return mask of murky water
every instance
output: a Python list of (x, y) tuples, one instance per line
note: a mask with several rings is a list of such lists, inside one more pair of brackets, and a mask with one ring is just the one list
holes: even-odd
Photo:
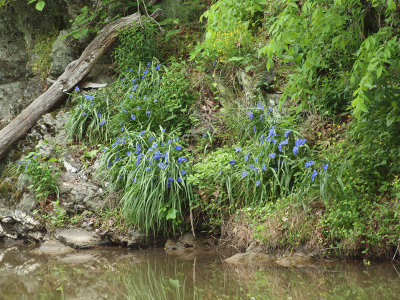
[(162, 249), (144, 251), (120, 249), (103, 249), (87, 251), (76, 251), (72, 253), (58, 256), (38, 255), (32, 248), (19, 246), (5, 248), (0, 243), (0, 299), (155, 299), (335, 299), (400, 299), (400, 278), (395, 268), (400, 269), (399, 265), (372, 263), (369, 267), (359, 263), (332, 262), (328, 263), (317, 263), (307, 267), (297, 268), (272, 267), (261, 269), (228, 265), (223, 262), (224, 256), (218, 253), (206, 251), (177, 256), (166, 255)]

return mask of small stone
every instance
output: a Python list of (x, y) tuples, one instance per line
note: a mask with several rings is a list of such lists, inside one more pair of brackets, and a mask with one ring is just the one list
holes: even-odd
[(76, 229), (70, 228), (72, 229), (61, 229), (57, 230), (55, 235), (56, 239), (69, 246), (73, 248), (91, 248), (100, 246), (106, 243), (96, 234), (82, 229)]

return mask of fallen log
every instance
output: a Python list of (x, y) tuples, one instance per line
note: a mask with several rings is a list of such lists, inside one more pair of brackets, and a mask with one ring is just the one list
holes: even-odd
[[(97, 36), (87, 47), (83, 52), (80, 58), (70, 63), (66, 68), (64, 72), (52, 85), (49, 89), (36, 99), (5, 127), (0, 132), (0, 159), (13, 143), (25, 135), (28, 131), (36, 122), (40, 117), (48, 112), (59, 102), (64, 98), (66, 92), (70, 91), (90, 72), (92, 68), (101, 56), (106, 50), (117, 38), (119, 31), (134, 25), (135, 23), (140, 25), (141, 17), (140, 13), (135, 14), (115, 20), (107, 25), (99, 32)], [(152, 18), (158, 18), (162, 12), (160, 8), (151, 15)]]

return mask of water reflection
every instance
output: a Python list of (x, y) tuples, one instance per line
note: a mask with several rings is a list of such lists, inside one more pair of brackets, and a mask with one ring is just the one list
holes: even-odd
[(33, 248), (22, 247), (0, 248), (0, 299), (158, 299), (312, 299), (397, 299), (400, 294), (400, 278), (391, 264), (373, 264), (367, 267), (359, 263), (317, 263), (303, 268), (292, 268), (272, 267), (261, 269), (229, 265), (223, 262), (223, 256), (216, 253), (208, 252), (189, 253), (185, 255), (167, 256), (162, 249), (143, 251), (132, 251), (121, 249), (102, 249), (90, 251), (80, 251), (58, 256), (38, 255)]

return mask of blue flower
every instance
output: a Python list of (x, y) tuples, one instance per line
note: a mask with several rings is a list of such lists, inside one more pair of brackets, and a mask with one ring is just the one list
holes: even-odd
[(318, 173), (315, 169), (312, 174), (312, 181), (314, 181), (316, 176), (318, 175)]
[(276, 136), (276, 131), (275, 126), (272, 126), (270, 130), (269, 131), (268, 135), (269, 137), (273, 137)]
[(78, 108), (81, 109), (82, 107), (82, 105), (79, 105)]
[(180, 171), (180, 172), (183, 177), (186, 173), (186, 171), (182, 171), (184, 170)]
[(121, 127), (121, 132), (125, 131), (124, 130), (124, 127), (122, 125)]
[(305, 168), (309, 168), (311, 166), (315, 164), (315, 161), (308, 161), (307, 163), (306, 161)]
[(245, 160), (246, 161), (248, 161), (249, 156), (249, 152), (247, 155), (246, 153)]
[(92, 107), (94, 104), (94, 102), (92, 102), (91, 105)]
[(234, 165), (235, 164), (235, 160), (231, 160), (229, 163), (229, 164)]
[(153, 100), (153, 103), (156, 103), (158, 101), (157, 98)]
[(79, 91), (80, 90), (78, 86), (76, 86), (74, 90), (77, 91)]
[(323, 166), (323, 171), (324, 173), (327, 169), (329, 165), (328, 162), (327, 164), (323, 164), (322, 168)]
[(132, 114), (131, 113), (131, 118), (132, 120), (136, 120), (136, 116)]
[(139, 106), (137, 106), (137, 110), (140, 110), (142, 108)]
[(176, 148), (176, 150), (181, 150), (182, 148), (182, 146), (181, 145), (177, 145)]
[(251, 121), (253, 118), (253, 114), (251, 110), (249, 110), (247, 114), (249, 117)]
[(90, 95), (86, 95), (85, 98), (87, 100), (93, 100), (94, 98), (94, 96)]
[(104, 150), (105, 153), (107, 151), (107, 147), (105, 147)]
[(147, 69), (143, 72), (144, 76), (142, 78), (149, 73), (149, 70)]
[(247, 171), (243, 171), (241, 175), (242, 179), (243, 178), (247, 175)]
[(250, 165), (250, 170), (253, 170), (254, 169), (254, 165)]
[(146, 132), (144, 131), (143, 131), (139, 133), (139, 136), (144, 136), (142, 135)]
[(128, 156), (132, 155), (131, 154), (131, 152), (129, 151), (125, 154)]
[(150, 167), (146, 167), (145, 169), (148, 173), (149, 172), (151, 168)]
[(155, 68), (155, 70), (159, 70), (161, 66), (161, 64), (158, 64)]
[(167, 130), (165, 129), (160, 130), (163, 132), (164, 132)]
[(288, 143), (288, 139), (285, 140), (279, 143), (278, 148), (281, 153), (282, 151), (282, 145), (287, 145)]
[(205, 133), (201, 136), (206, 137), (206, 133)]
[(274, 158), (276, 157), (276, 154), (275, 153), (271, 153), (270, 152), (269, 157)]
[(184, 161), (185, 162), (187, 162), (187, 159), (184, 157), (179, 157), (178, 159), (178, 163), (180, 163)]
[(99, 112), (97, 116), (100, 117), (103, 115), (100, 113)]
[(260, 183), (260, 180), (257, 180), (256, 183), (257, 188), (258, 187)]
[(293, 148), (293, 154), (296, 155), (299, 153), (298, 147), (296, 146), (294, 147)]
[(258, 109), (263, 110), (264, 109), (264, 105), (262, 103), (258, 103), (257, 106)]
[(107, 121), (103, 120), (100, 122), (100, 126), (103, 126), (106, 122)]
[(265, 164), (263, 164), (262, 169), (264, 172), (266, 169), (266, 168)]
[(146, 111), (147, 116), (151, 116), (149, 115), (153, 112), (151, 111)]
[(254, 124), (253, 128), (253, 132), (256, 133), (256, 126)]
[(258, 162), (259, 158), (258, 156), (256, 157), (255, 158), (255, 162)]
[(136, 79), (133, 79), (132, 81), (132, 85), (136, 85), (135, 84)]
[(242, 148), (236, 148), (235, 151), (238, 152), (242, 151)]
[(284, 136), (284, 137), (288, 137), (289, 133), (290, 135), (291, 129), (289, 129), (285, 131)]
[(88, 113), (84, 112), (83, 111), (82, 116), (86, 116), (87, 114)]
[(178, 177), (177, 180), (178, 183), (182, 181), (181, 177)]
[(108, 167), (111, 167), (113, 163), (111, 160), (108, 164)]
[(297, 139), (295, 142), (295, 146), (298, 147), (302, 146), (302, 145), (306, 144), (306, 139)]

